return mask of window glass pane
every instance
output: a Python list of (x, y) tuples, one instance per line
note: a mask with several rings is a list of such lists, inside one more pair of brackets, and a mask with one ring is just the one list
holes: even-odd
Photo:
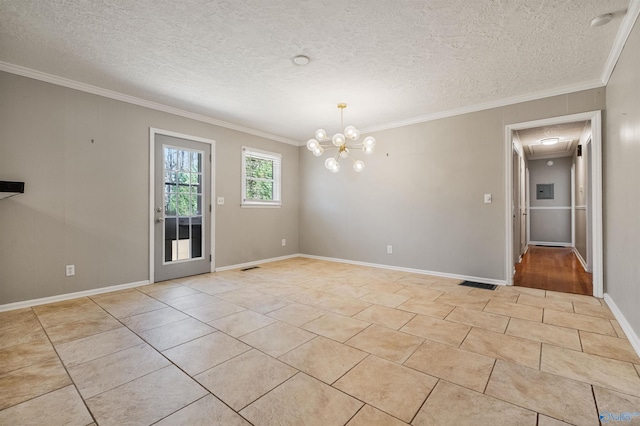
[(178, 238), (173, 241), (172, 242), (173, 257), (172, 260), (182, 260), (189, 259), (190, 255), (190, 244), (189, 237), (190, 233), (189, 218), (178, 218)]
[(195, 217), (191, 219), (191, 258), (197, 258), (202, 257), (202, 217)]
[(195, 152), (191, 152), (191, 164), (190, 171), (193, 172), (200, 172), (202, 171), (201, 167), (202, 155), (203, 154)]
[(165, 251), (165, 262), (169, 262), (174, 260), (174, 256), (173, 243), (176, 239), (176, 218), (166, 218), (164, 223), (165, 229), (164, 235), (165, 235), (164, 247)]
[(165, 195), (165, 216), (175, 216), (176, 214), (176, 195), (174, 194), (168, 194), (170, 195)]
[(248, 157), (246, 160), (246, 176), (250, 178), (262, 178), (273, 179), (273, 161), (252, 157)]
[(190, 229), (190, 218), (179, 218), (178, 221), (178, 239), (189, 239), (190, 232), (189, 227)]
[(176, 170), (177, 166), (178, 157), (178, 153), (177, 149), (171, 148), (165, 148), (165, 170)]
[(202, 195), (192, 195), (192, 210), (193, 210), (192, 214), (195, 215), (202, 215), (203, 211), (202, 207), (203, 199)]
[(177, 169), (181, 171), (189, 171), (190, 165), (190, 152), (185, 150), (179, 150), (177, 156)]
[(191, 216), (190, 193), (184, 193), (182, 192), (188, 190), (188, 188), (180, 187), (180, 192), (177, 196), (177, 216)]
[(177, 183), (180, 184), (185, 185), (183, 184), (188, 184), (190, 180), (190, 173), (186, 173), (181, 172), (177, 173)]
[(165, 173), (165, 183), (176, 183), (176, 176), (175, 172), (167, 171)]
[(247, 199), (256, 200), (273, 200), (273, 182), (251, 180), (247, 180)]

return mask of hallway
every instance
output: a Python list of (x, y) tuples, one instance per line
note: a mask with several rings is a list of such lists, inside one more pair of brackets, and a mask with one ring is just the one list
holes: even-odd
[(592, 274), (586, 272), (573, 252), (572, 248), (566, 247), (554, 247), (530, 246), (521, 263), (516, 265), (516, 273), (514, 279), (514, 285), (519, 286), (570, 293), (593, 295)]

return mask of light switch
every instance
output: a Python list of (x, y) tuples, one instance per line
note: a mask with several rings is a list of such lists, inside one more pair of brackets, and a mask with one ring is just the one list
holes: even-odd
[(491, 203), (492, 201), (492, 195), (490, 194), (484, 194), (484, 203)]
[(217, 197), (217, 205), (224, 205), (225, 199), (224, 201), (224, 197)]

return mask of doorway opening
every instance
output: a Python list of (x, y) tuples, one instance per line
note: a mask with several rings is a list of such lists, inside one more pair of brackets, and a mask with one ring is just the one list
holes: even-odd
[(536, 245), (531, 245), (523, 256), (521, 261), (516, 266), (516, 272), (514, 276), (514, 285), (518, 286), (569, 293), (593, 295), (593, 287), (592, 274), (586, 271), (578, 259), (572, 247), (555, 247)]
[(601, 112), (589, 112), (505, 126), (506, 158), (507, 239), (506, 243), (507, 263), (507, 284), (586, 294), (603, 297), (602, 269)]

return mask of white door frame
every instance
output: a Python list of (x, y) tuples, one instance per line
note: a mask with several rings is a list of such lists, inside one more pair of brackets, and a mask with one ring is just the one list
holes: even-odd
[(575, 209), (576, 211), (575, 198), (576, 173), (575, 168), (576, 166), (574, 162), (571, 166), (571, 184), (570, 188), (571, 192), (571, 247), (575, 250), (576, 245), (575, 236), (576, 232), (575, 225)]
[[(155, 232), (154, 233), (155, 214), (154, 210), (155, 206), (155, 137), (158, 134), (212, 145), (211, 146), (211, 170), (210, 187), (211, 205), (213, 206), (215, 198), (215, 187), (214, 183), (215, 171), (215, 140), (198, 137), (150, 127), (149, 132), (149, 147), (150, 167), (149, 190), (149, 283), (155, 283), (154, 277), (155, 273), (154, 268)], [(213, 208), (211, 210), (211, 223), (207, 224), (210, 230), (210, 251), (211, 255), (210, 268), (211, 272), (215, 272), (215, 212)]]
[(592, 248), (593, 296), (602, 298), (604, 293), (603, 288), (603, 243), (602, 220), (602, 129), (601, 110), (588, 112), (507, 125), (505, 127), (505, 157), (504, 161), (505, 169), (505, 229), (506, 233), (505, 252), (505, 271), (507, 285), (513, 285), (513, 246), (512, 215), (511, 211), (513, 192), (512, 137), (513, 131), (536, 127), (590, 120), (592, 136), (592, 148), (590, 161), (592, 173), (592, 178), (590, 184), (592, 196), (591, 200), (592, 212), (591, 230), (592, 234)]

